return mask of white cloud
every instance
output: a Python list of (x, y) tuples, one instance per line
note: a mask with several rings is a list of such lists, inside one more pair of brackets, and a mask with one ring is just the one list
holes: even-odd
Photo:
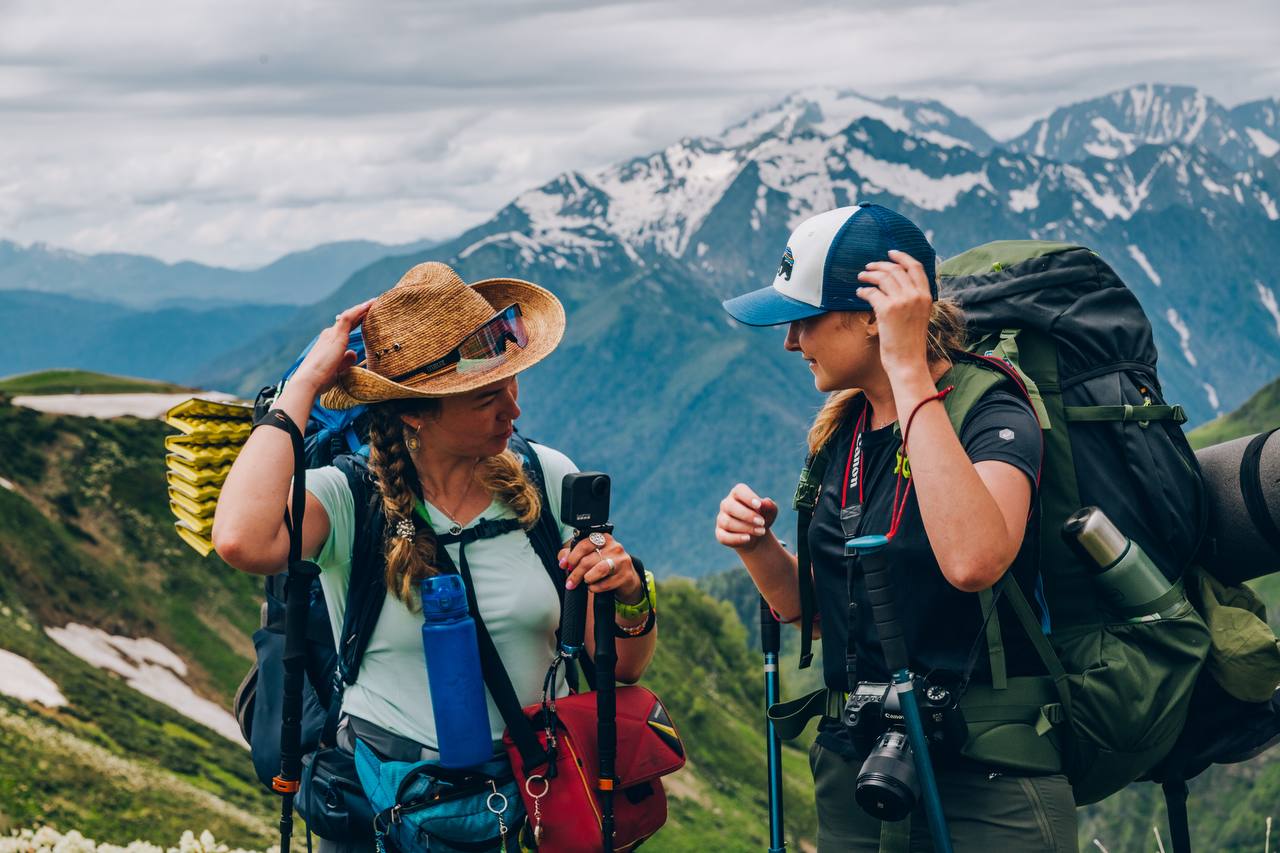
[(1209, 29), (1203, 28), (1203, 5), (1186, 0), (1116, 4), (1090, 0), (1072, 10), (1089, 28), (1062, 25), (1058, 4), (997, 0), (939, 3), (706, 2), (548, 3), (383, 1), (375, 3), (121, 0), (73, 6), (22, 0), (4, 4), (0, 41), (0, 238), (46, 241), (84, 251), (123, 250), (234, 265), (259, 262), (324, 240), (363, 237), (391, 242), (452, 235), (481, 220), (525, 190), (569, 169), (587, 170), (660, 149), (681, 136), (710, 134), (794, 89), (827, 84), (880, 96), (935, 97), (1000, 137), (1013, 135), (1053, 108), (1142, 80), (1194, 84), (1229, 104), (1280, 92), (1280, 58), (1273, 49), (1280, 13), (1273, 0), (1228, 0)]

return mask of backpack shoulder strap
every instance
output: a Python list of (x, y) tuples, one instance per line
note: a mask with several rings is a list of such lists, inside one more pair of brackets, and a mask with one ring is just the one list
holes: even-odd
[[(509, 448), (521, 458), (524, 469), (539, 491), (542, 510), (536, 524), (527, 531), (530, 541), (553, 584), (562, 607), (565, 596), (565, 572), (559, 567), (558, 554), (563, 545), (558, 524), (550, 509), (549, 490), (541, 463), (529, 440), (515, 431), (508, 443)], [(594, 689), (595, 685), (594, 663), (584, 651), (575, 658), (574, 663), (582, 672), (589, 686)], [(573, 689), (577, 689), (576, 673), (572, 667), (568, 671), (567, 676)], [(557, 642), (559, 639), (559, 628), (557, 628)]]
[(508, 446), (521, 460), (525, 471), (539, 491), (542, 510), (536, 523), (528, 532), (531, 543), (556, 588), (558, 597), (563, 601), (565, 576), (558, 564), (558, 553), (562, 546), (559, 528), (550, 509), (549, 493), (543, 469), (536, 453), (527, 439), (516, 432), (510, 438)]
[(793, 498), (793, 507), (797, 514), (797, 535), (796, 542), (798, 569), (797, 580), (801, 609), (799, 626), (801, 634), (800, 654), (798, 667), (803, 670), (812, 664), (813, 623), (816, 612), (816, 603), (812, 571), (812, 563), (808, 542), (808, 532), (821, 491), (822, 483), (829, 466), (836, 430), (821, 447), (807, 458)]
[(383, 543), (386, 518), (381, 510), (380, 497), (373, 477), (363, 456), (356, 454), (345, 454), (334, 458), (334, 465), (346, 475), (353, 499), (355, 527), (352, 548), (351, 574), (338, 652), (338, 669), (335, 675), (337, 692), (357, 679), (361, 661), (379, 617), (386, 595)]

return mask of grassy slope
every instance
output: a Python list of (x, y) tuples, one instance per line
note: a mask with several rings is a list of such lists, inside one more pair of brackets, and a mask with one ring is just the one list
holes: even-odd
[[(257, 582), (226, 567), (215, 558), (199, 559), (172, 534), (163, 482), (162, 426), (159, 422), (68, 418), (0, 404), (0, 475), (16, 485), (0, 491), (0, 646), (28, 658), (56, 682), (71, 704), (54, 712), (0, 698), (0, 831), (46, 822), (116, 843), (139, 837), (164, 842), (189, 829), (209, 828), (226, 843), (260, 846), (270, 842), (276, 801), (258, 788), (244, 750), (127, 687), (122, 680), (85, 664), (53, 643), (41, 628), (78, 621), (130, 636), (152, 636), (178, 652), (191, 666), (191, 681), (203, 694), (227, 704), (248, 664), (248, 635), (257, 626)], [(733, 611), (683, 580), (662, 583), (663, 641), (647, 682), (664, 699), (688, 746), (690, 763), (670, 784), (671, 823), (649, 847), (673, 851), (752, 851), (768, 846), (759, 661), (747, 652), (745, 632)], [(804, 744), (783, 751), (788, 775), (788, 825), (793, 848), (810, 847), (815, 825)]]
[(1261, 389), (1234, 412), (1222, 416), (1193, 430), (1188, 436), (1193, 447), (1198, 449), (1280, 426), (1280, 378)]
[(16, 486), (0, 492), (0, 646), (30, 659), (57, 683), (70, 704), (57, 712), (39, 711), (8, 699), (0, 704), (0, 830), (45, 821), (119, 842), (142, 836), (159, 840), (176, 838), (183, 829), (209, 827), (228, 842), (260, 845), (269, 841), (271, 796), (260, 790), (242, 748), (127, 687), (122, 680), (83, 663), (52, 642), (41, 628), (76, 621), (128, 636), (151, 636), (178, 652), (190, 664), (189, 682), (206, 696), (226, 701), (244, 673), (248, 634), (256, 624), (256, 583), (210, 560), (200, 560), (172, 535), (163, 478), (162, 426), (159, 422), (65, 418), (0, 404), (0, 475)]
[(180, 393), (191, 389), (169, 383), (109, 375), (82, 370), (59, 369), (42, 371), (0, 378), (0, 392), (10, 396), (68, 394), (74, 393), (95, 394), (140, 393)]

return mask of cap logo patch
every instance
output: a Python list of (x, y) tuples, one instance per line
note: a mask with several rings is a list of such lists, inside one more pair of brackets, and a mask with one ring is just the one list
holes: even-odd
[(790, 247), (786, 247), (777, 275), (781, 276), (789, 281), (792, 275), (794, 263), (794, 256)]
[(1005, 441), (1012, 441), (1015, 437), (1015, 432), (1011, 429), (1006, 428), (1001, 430), (998, 434), (1001, 439)]

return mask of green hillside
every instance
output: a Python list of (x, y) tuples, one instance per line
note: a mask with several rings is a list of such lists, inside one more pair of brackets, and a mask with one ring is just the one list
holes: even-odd
[(0, 378), (0, 393), (11, 396), (26, 395), (148, 393), (178, 393), (194, 390), (186, 387), (158, 381), (118, 376), (82, 370), (57, 369), (21, 374)]
[(1193, 447), (1198, 449), (1274, 428), (1280, 425), (1280, 378), (1263, 387), (1237, 410), (1217, 418), (1192, 431), (1188, 436)]
[[(13, 486), (0, 488), (0, 647), (27, 658), (56, 683), (69, 704), (57, 710), (0, 697), (0, 833), (45, 823), (117, 844), (140, 838), (168, 844), (185, 829), (211, 829), (220, 842), (260, 849), (272, 842), (277, 801), (256, 783), (245, 749), (132, 689), (122, 679), (85, 663), (52, 641), (45, 630), (77, 621), (118, 635), (154, 638), (179, 654), (191, 666), (187, 681), (203, 695), (227, 706), (253, 652), (249, 638), (258, 618), (258, 581), (211, 558), (201, 560), (172, 534), (163, 479), (162, 423), (133, 419), (99, 420), (53, 416), (0, 403), (0, 477)], [(686, 580), (661, 584), (662, 643), (646, 682), (664, 699), (689, 748), (689, 765), (669, 781), (671, 821), (649, 848), (667, 851), (754, 851), (768, 846), (759, 659), (748, 652), (746, 633), (731, 607), (708, 596)], [(789, 838), (792, 849), (810, 849), (816, 833), (804, 744), (784, 751)]]

